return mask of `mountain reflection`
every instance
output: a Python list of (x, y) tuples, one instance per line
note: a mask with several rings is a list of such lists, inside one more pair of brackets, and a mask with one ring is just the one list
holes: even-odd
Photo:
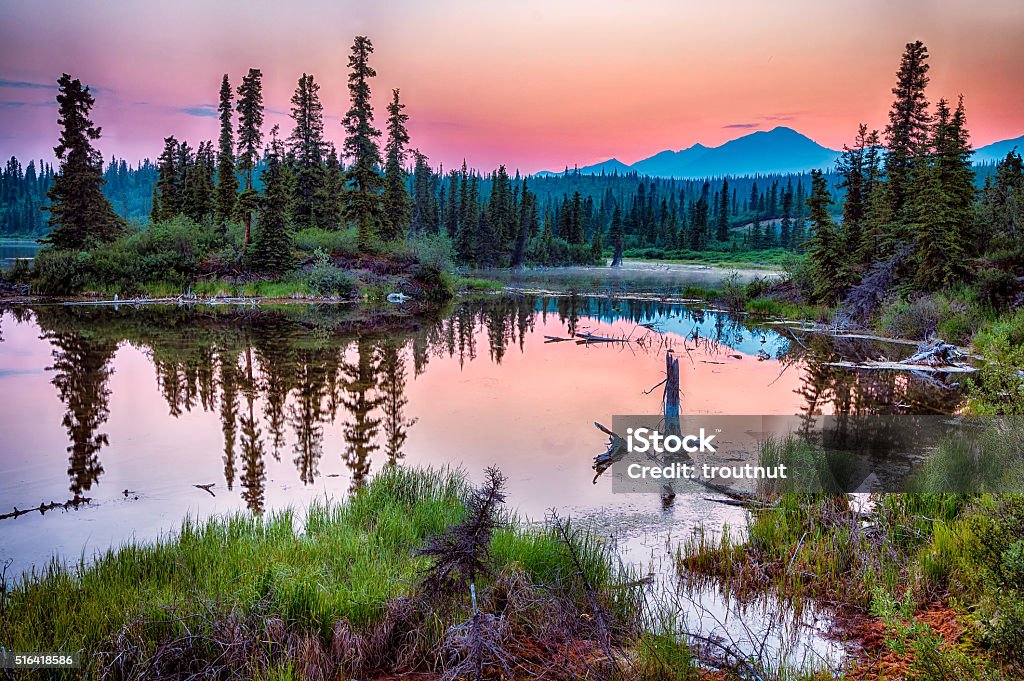
[[(299, 482), (314, 484), (324, 455), (340, 457), (349, 471), (352, 489), (363, 483), (373, 465), (395, 465), (403, 459), (406, 441), (417, 420), (408, 415), (407, 383), (427, 371), (432, 358), (452, 359), (461, 367), (478, 360), (501, 364), (510, 352), (530, 353), (545, 341), (535, 328), (557, 320), (562, 338), (614, 323), (623, 336), (652, 335), (662, 346), (631, 344), (633, 351), (659, 352), (664, 343), (697, 355), (710, 364), (719, 356), (778, 360), (779, 372), (799, 371), (803, 414), (810, 419), (826, 410), (845, 415), (951, 412), (959, 402), (957, 393), (898, 372), (856, 372), (826, 365), (839, 354), (852, 359), (877, 355), (877, 344), (847, 341), (837, 349), (835, 340), (760, 327), (724, 313), (696, 310), (655, 300), (520, 295), (463, 303), (433, 318), (401, 318), (385, 332), (366, 330), (366, 321), (350, 317), (357, 312), (341, 306), (286, 306), (259, 309), (142, 307), (138, 308), (44, 307), (33, 310), (43, 338), (52, 345), (52, 382), (66, 410), (63, 422), (68, 438), (70, 491), (78, 498), (95, 486), (102, 475), (101, 450), (110, 443), (103, 427), (109, 417), (110, 383), (118, 347), (124, 342), (145, 351), (156, 376), (156, 389), (173, 420), (195, 410), (218, 414), (223, 438), (223, 476), (228, 490), (238, 487), (251, 511), (261, 514), (266, 504), (267, 457), (292, 459)], [(326, 433), (341, 433), (342, 450), (325, 452)], [(736, 390), (757, 389), (738, 384)]]

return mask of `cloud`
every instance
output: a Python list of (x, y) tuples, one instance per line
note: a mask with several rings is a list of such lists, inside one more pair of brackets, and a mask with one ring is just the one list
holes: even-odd
[(755, 128), (760, 127), (760, 123), (732, 123), (722, 126), (722, 127), (726, 129), (751, 129)]
[(47, 83), (39, 83), (35, 82), (0, 79), (0, 88), (34, 89), (57, 90), (56, 85)]
[(11, 109), (27, 107), (56, 107), (56, 102), (51, 101), (31, 102), (16, 100), (11, 100), (7, 101), (0, 101), (0, 109)]
[(185, 107), (179, 110), (187, 115), (201, 117), (216, 117), (219, 115), (216, 107), (211, 104), (201, 104), (201, 105), (190, 107)]

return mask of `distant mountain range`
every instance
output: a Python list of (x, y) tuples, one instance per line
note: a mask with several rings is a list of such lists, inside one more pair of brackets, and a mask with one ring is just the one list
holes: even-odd
[[(842, 152), (822, 146), (791, 128), (779, 126), (769, 131), (758, 131), (727, 142), (717, 147), (707, 147), (698, 143), (686, 149), (675, 151), (667, 150), (628, 165), (614, 158), (597, 164), (578, 168), (581, 174), (602, 174), (637, 172), (642, 175), (677, 178), (695, 178), (805, 172), (815, 168), (831, 168)], [(1015, 145), (1024, 153), (1024, 136), (1014, 139), (1001, 141), (977, 149), (974, 156), (975, 162), (988, 162), (1002, 159)], [(556, 175), (560, 172), (542, 172), (537, 175)]]

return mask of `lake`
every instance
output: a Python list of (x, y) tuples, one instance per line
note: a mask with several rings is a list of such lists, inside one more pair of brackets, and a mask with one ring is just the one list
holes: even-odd
[(31, 259), (35, 257), (41, 246), (34, 240), (6, 240), (0, 240), (0, 268), (6, 269), (12, 265), (16, 259)]
[[(744, 527), (744, 511), (685, 494), (664, 509), (657, 495), (612, 494), (610, 479), (594, 479), (593, 457), (604, 450), (606, 439), (592, 422), (609, 423), (613, 414), (658, 413), (665, 352), (670, 346), (680, 358), (683, 412), (693, 414), (950, 413), (957, 405), (957, 395), (894, 372), (855, 372), (822, 364), (839, 353), (848, 358), (898, 352), (865, 342), (800, 336), (743, 318), (676, 303), (626, 297), (508, 294), (459, 303), (431, 318), (398, 318), (387, 332), (363, 332), (352, 308), (343, 305), (221, 306), (43, 306), (6, 309), (0, 317), (0, 514), (56, 502), (70, 506), (0, 520), (0, 559), (16, 574), (56, 557), (72, 561), (130, 540), (146, 540), (175, 529), (183, 519), (233, 511), (261, 513), (322, 498), (340, 499), (385, 465), (460, 466), (475, 480), (493, 463), (508, 476), (508, 500), (523, 516), (540, 521), (550, 509), (583, 521), (619, 544), (627, 559), (646, 564), (661, 561), (671, 540), (700, 528)], [(587, 332), (630, 339), (629, 343), (582, 344), (550, 341)]]

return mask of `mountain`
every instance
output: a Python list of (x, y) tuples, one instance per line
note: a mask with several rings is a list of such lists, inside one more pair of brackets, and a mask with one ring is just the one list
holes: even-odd
[(1024, 135), (1017, 138), (999, 141), (976, 149), (973, 156), (974, 163), (984, 163), (1000, 161), (1004, 159), (1010, 151), (1016, 147), (1018, 153), (1024, 154)]
[(698, 143), (688, 148), (675, 152), (666, 150), (656, 155), (633, 164), (632, 169), (645, 175), (672, 177), (678, 169), (687, 167), (698, 162), (700, 159), (704, 158), (711, 149)]
[(733, 176), (773, 173), (799, 172), (832, 166), (841, 153), (822, 146), (794, 130), (786, 127), (777, 127), (770, 131), (758, 131), (730, 141), (718, 147), (707, 147), (698, 143), (686, 149), (675, 151), (667, 150), (627, 166), (615, 160), (578, 169), (583, 174), (611, 173), (614, 168), (620, 173), (634, 171), (644, 175), (680, 178), (699, 178), (728, 175)]

